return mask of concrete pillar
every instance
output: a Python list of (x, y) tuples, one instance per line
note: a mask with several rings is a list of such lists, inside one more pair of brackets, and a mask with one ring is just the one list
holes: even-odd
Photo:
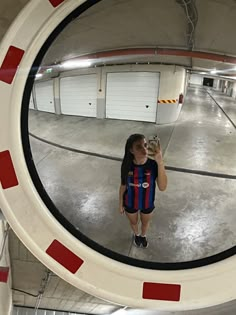
[(220, 80), (218, 79), (214, 79), (213, 87), (215, 90), (219, 90), (220, 88)]
[(11, 315), (13, 307), (12, 302), (11, 282), (10, 271), (10, 259), (8, 249), (8, 232), (9, 230), (7, 228), (8, 226), (2, 215), (0, 217), (0, 314), (9, 315)]
[(184, 95), (186, 95), (189, 82), (190, 78), (190, 73), (185, 70), (185, 82), (184, 91)]
[(227, 95), (232, 97), (233, 93), (233, 82), (228, 81), (227, 90), (226, 95), (227, 93)]
[(234, 82), (233, 85), (232, 97), (235, 99), (236, 99), (236, 82)]
[(220, 80), (219, 89), (221, 92), (224, 92), (225, 82), (224, 80)]
[(229, 81), (223, 81), (222, 92), (225, 93), (227, 92), (227, 82)]
[(97, 83), (98, 88), (97, 95), (97, 113), (96, 117), (100, 119), (102, 119), (106, 118), (106, 99), (105, 101), (106, 93), (106, 74), (105, 67), (101, 67), (96, 69), (98, 70), (97, 74), (98, 84)]
[(35, 83), (32, 88), (32, 95), (34, 104), (34, 108), (37, 110), (38, 110), (37, 105), (36, 98), (35, 87)]
[(61, 110), (60, 93), (60, 79), (58, 78), (54, 78), (53, 81), (54, 97), (55, 113), (59, 115), (61, 114)]
[(181, 93), (184, 94), (185, 87), (185, 83), (186, 71), (183, 67), (174, 66), (172, 67), (165, 67), (161, 73), (160, 87), (159, 92), (159, 100), (178, 100), (174, 103), (159, 103), (157, 110), (157, 124), (162, 124), (174, 122), (177, 120), (182, 107), (182, 105), (178, 101), (179, 96)]

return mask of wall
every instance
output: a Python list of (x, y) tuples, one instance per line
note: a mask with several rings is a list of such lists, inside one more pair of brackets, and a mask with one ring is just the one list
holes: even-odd
[(78, 315), (82, 315), (74, 312), (64, 312), (60, 311), (46, 310), (39, 309), (37, 310), (28, 308), (18, 307), (14, 307), (13, 315)]
[[(224, 93), (227, 93), (227, 90), (228, 92), (228, 96), (229, 94), (230, 96), (229, 87), (231, 91), (232, 86), (230, 86), (228, 87), (227, 83), (227, 81), (223, 80), (218, 77), (209, 75), (192, 74), (190, 75), (189, 84), (197, 85), (202, 86), (203, 86), (203, 81), (204, 77), (209, 78), (215, 79), (214, 80), (213, 85), (213, 89), (220, 91)], [(227, 85), (228, 89), (228, 91), (226, 87)]]
[[(157, 99), (166, 100), (179, 100), (179, 93), (185, 93), (185, 83), (186, 77), (184, 68), (179, 66), (151, 65), (135, 65), (122, 65), (98, 67), (93, 68), (72, 70), (61, 73), (59, 78), (54, 79), (55, 104), (56, 104), (55, 112), (60, 115), (60, 101), (59, 97), (60, 95), (59, 86), (60, 78), (69, 76), (73, 76), (87, 74), (97, 74), (97, 85), (98, 89), (97, 94), (97, 118), (105, 119), (106, 105), (106, 77), (109, 72), (145, 71), (160, 72), (160, 84)], [(156, 122), (159, 124), (174, 122), (178, 117), (182, 105), (177, 102), (170, 104), (157, 104), (157, 118)]]
[(203, 84), (203, 76), (198, 74), (191, 74), (190, 77), (189, 84), (200, 85), (202, 86)]
[[(9, 273), (7, 281), (6, 283), (5, 280), (0, 281), (0, 314), (3, 315), (11, 315), (12, 313), (12, 299), (11, 284), (11, 280), (10, 271)], [(7, 226), (5, 221), (1, 218), (0, 219), (0, 256), (2, 252), (3, 253), (2, 258), (0, 261), (0, 267), (10, 267), (10, 261), (8, 249), (8, 239), (7, 237), (3, 252), (2, 251), (4, 243), (4, 237)]]

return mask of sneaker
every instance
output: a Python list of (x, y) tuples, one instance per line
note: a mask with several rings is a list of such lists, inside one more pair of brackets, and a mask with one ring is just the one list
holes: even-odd
[(143, 248), (147, 248), (149, 244), (147, 240), (146, 236), (140, 236), (141, 241), (141, 245)]
[(141, 245), (141, 236), (139, 235), (134, 235), (134, 245), (137, 245), (135, 246), (140, 247)]

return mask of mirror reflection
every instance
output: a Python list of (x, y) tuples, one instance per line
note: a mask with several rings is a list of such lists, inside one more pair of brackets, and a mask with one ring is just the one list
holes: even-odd
[[(194, 260), (211, 256), (235, 246), (236, 201), (233, 193), (236, 187), (236, 168), (234, 160), (236, 153), (236, 136), (235, 131), (236, 115), (235, 100), (236, 96), (235, 69), (234, 60), (230, 56), (236, 55), (236, 49), (230, 39), (233, 35), (233, 26), (229, 37), (224, 36), (224, 24), (228, 31), (226, 22), (220, 24), (217, 12), (221, 11), (230, 16), (233, 7), (236, 11), (236, 3), (229, 5), (228, 1), (207, 1), (142, 0), (103, 0), (93, 6), (68, 25), (57, 38), (46, 53), (36, 77), (29, 105), (29, 131), (30, 143), (35, 166), (46, 191), (60, 212), (81, 232), (99, 244), (118, 253), (141, 260), (159, 262), (178, 262)], [(157, 151), (150, 157), (149, 143), (154, 140), (157, 144)], [(206, 16), (215, 14), (216, 23), (209, 28)], [(128, 148), (129, 162), (124, 159), (127, 138), (130, 142)], [(125, 172), (121, 173), (121, 166), (126, 163)], [(231, 24), (236, 23), (232, 17)]]

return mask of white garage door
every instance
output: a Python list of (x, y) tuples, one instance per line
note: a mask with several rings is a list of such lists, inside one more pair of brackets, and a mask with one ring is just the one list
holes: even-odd
[(157, 101), (159, 88), (159, 73), (153, 72), (125, 72), (121, 73), (108, 73), (107, 76), (106, 103), (106, 118), (123, 119), (140, 121), (155, 122), (156, 120)]
[(35, 109), (34, 104), (32, 93), (31, 93), (30, 97), (29, 108), (31, 109)]
[(71, 77), (62, 78), (60, 81), (60, 88), (61, 108), (62, 114), (74, 115), (90, 117), (96, 117), (97, 95), (97, 77), (95, 73), (91, 75), (83, 75)]
[(39, 111), (43, 111), (50, 112), (54, 113), (55, 111), (54, 103), (53, 84), (53, 80), (47, 80), (49, 81), (42, 82), (35, 84), (35, 91), (37, 107)]

